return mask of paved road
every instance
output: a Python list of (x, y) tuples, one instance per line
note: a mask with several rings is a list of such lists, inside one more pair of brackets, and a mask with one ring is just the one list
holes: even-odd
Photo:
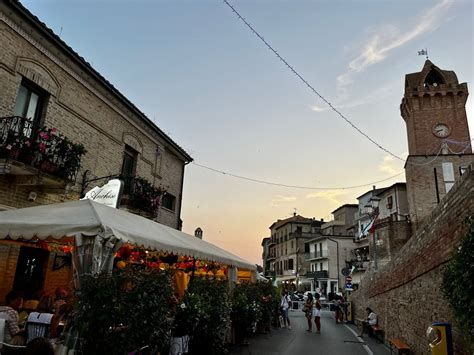
[(275, 355), (291, 354), (294, 355), (327, 354), (334, 355), (386, 355), (390, 353), (383, 345), (365, 335), (363, 339), (357, 338), (356, 334), (358, 330), (353, 326), (335, 324), (333, 312), (323, 311), (321, 319), (321, 334), (316, 334), (313, 329), (312, 333), (306, 332), (307, 326), (306, 318), (301, 310), (293, 310), (289, 313), (292, 326), (291, 330), (283, 328), (277, 329), (273, 328), (271, 333), (267, 334), (259, 334), (249, 340), (249, 346), (241, 346), (234, 349), (230, 354)]

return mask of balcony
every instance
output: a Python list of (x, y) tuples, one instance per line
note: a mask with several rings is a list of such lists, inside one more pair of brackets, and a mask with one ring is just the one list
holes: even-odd
[(356, 267), (357, 271), (364, 271), (368, 269), (370, 261), (367, 259), (368, 260), (363, 260), (351, 261), (351, 265)]
[(275, 245), (276, 245), (276, 241), (275, 238), (271, 237), (268, 243), (268, 247)]
[(327, 279), (328, 277), (328, 271), (326, 270), (321, 270), (319, 271), (307, 271), (305, 276), (308, 278), (312, 278), (316, 280), (321, 279)]
[(267, 256), (267, 260), (272, 260), (276, 259), (276, 254), (274, 248), (273, 250), (269, 252)]
[(305, 260), (313, 260), (317, 259), (326, 258), (328, 257), (328, 250), (319, 250), (321, 251), (316, 251), (308, 253), (305, 254)]
[(144, 178), (138, 177), (120, 177), (124, 182), (124, 190), (121, 202), (122, 207), (130, 212), (149, 218), (153, 218), (157, 216), (159, 205), (160, 207), (162, 197), (166, 194), (166, 190), (162, 186), (156, 187), (154, 186)]
[(16, 116), (0, 118), (0, 174), (17, 175), (17, 184), (24, 185), (62, 185), (66, 183), (75, 182), (77, 174), (81, 165), (81, 158), (86, 152), (82, 144), (74, 144), (65, 137), (60, 135), (55, 128), (38, 128), (28, 119)]

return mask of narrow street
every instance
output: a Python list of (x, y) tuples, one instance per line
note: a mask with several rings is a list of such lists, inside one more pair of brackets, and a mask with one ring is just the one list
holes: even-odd
[(249, 345), (240, 346), (234, 349), (230, 354), (274, 355), (285, 354), (313, 354), (318, 353), (322, 354), (341, 355), (349, 354), (354, 355), (383, 355), (391, 353), (386, 347), (365, 335), (362, 339), (357, 337), (357, 330), (355, 326), (351, 325), (334, 324), (334, 312), (324, 311), (321, 318), (321, 334), (311, 333), (306, 332), (307, 326), (306, 319), (301, 311), (293, 309), (290, 313), (290, 318), (292, 329), (280, 328), (281, 329), (272, 328), (272, 332), (268, 334), (258, 334), (249, 340)]

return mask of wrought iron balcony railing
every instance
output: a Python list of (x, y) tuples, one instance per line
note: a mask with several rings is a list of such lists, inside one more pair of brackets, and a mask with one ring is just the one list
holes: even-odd
[(75, 181), (79, 169), (81, 164), (81, 158), (86, 152), (82, 144), (75, 144), (65, 137), (60, 135), (55, 128), (36, 127), (32, 121), (23, 117), (15, 116), (0, 118), (0, 158), (17, 161), (46, 173), (62, 178), (69, 181)]
[(133, 176), (119, 176), (124, 182), (124, 188), (123, 195), (124, 193), (123, 203), (129, 206), (151, 214), (151, 215), (156, 216), (158, 209), (161, 204), (162, 197), (166, 194), (166, 189), (160, 186), (156, 187), (154, 186), (144, 178)]

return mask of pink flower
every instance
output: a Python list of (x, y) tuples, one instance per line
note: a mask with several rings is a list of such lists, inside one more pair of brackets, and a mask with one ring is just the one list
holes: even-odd
[(42, 143), (39, 144), (39, 149), (41, 153), (45, 153), (46, 148), (46, 144)]
[(40, 132), (39, 135), (42, 139), (48, 140), (49, 139), (49, 135), (45, 132)]
[(31, 142), (27, 140), (26, 142), (25, 140), (25, 145), (29, 147), (31, 146)]
[(57, 130), (58, 129), (53, 127), (51, 130), (51, 134), (56, 135), (57, 131)]

